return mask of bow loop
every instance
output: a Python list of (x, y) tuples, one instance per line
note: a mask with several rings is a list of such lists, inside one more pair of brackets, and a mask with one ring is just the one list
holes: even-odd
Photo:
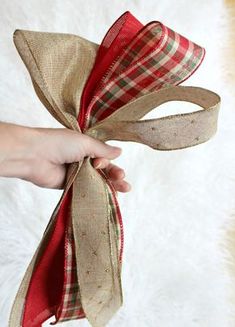
[[(164, 25), (160, 22), (151, 22), (138, 31), (127, 46), (122, 48), (121, 53), (110, 64), (109, 69), (105, 72), (103, 77), (93, 92), (92, 98), (87, 109), (85, 125), (86, 128), (94, 126), (95, 123), (107, 117), (127, 103), (132, 101), (139, 97), (168, 86), (177, 85), (181, 83), (194, 73), (201, 63), (205, 55), (205, 49)], [(95, 63), (98, 68), (100, 63)], [(92, 73), (89, 78), (92, 79)]]
[(14, 42), (18, 51), (30, 74), (34, 88), (40, 100), (48, 110), (61, 124), (70, 129), (81, 131), (77, 121), (77, 117), (79, 113), (81, 96), (83, 88), (94, 62), (98, 45), (90, 41), (78, 36), (70, 34), (41, 32), (22, 30), (16, 30), (13, 36)]
[[(145, 144), (155, 149), (162, 150), (172, 150), (184, 148), (196, 145), (205, 142), (214, 135), (217, 129), (217, 125), (218, 113), (220, 105), (220, 97), (215, 93), (209, 90), (197, 87), (183, 86), (171, 86), (141, 97), (134, 101), (127, 104), (109, 116), (86, 131), (85, 134), (89, 135), (102, 141), (112, 140), (129, 141), (137, 142)], [(152, 110), (162, 104), (169, 101), (187, 101), (201, 106), (203, 110), (196, 111), (188, 113), (172, 115), (156, 119), (143, 120), (139, 120)]]

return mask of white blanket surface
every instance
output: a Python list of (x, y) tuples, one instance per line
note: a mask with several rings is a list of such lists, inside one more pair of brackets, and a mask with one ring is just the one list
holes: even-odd
[[(22, 29), (77, 34), (99, 44), (110, 25), (125, 11), (130, 10), (143, 24), (157, 20), (206, 48), (206, 56), (200, 68), (183, 85), (203, 86), (220, 94), (222, 100), (217, 134), (208, 142), (188, 149), (165, 152), (157, 151), (138, 143), (111, 141), (107, 143), (123, 147), (123, 154), (114, 162), (125, 169), (126, 179), (132, 184), (132, 191), (118, 196), (123, 218), (125, 238), (122, 277), (124, 304), (109, 323), (109, 327), (231, 327), (235, 325), (234, 313), (235, 283), (228, 267), (231, 257), (225, 242), (226, 232), (231, 224), (235, 207), (235, 103), (232, 84), (227, 79), (231, 70), (235, 68), (234, 61), (229, 66), (223, 50), (228, 46), (228, 22), (226, 9), (222, 0), (177, 1), (135, 0), (126, 1), (70, 0), (33, 0), (29, 1), (1, 0), (0, 7), (0, 120), (29, 126), (52, 127), (62, 127), (45, 109), (34, 92), (29, 75), (14, 46), (12, 36), (15, 29)], [(18, 179), (0, 178), (0, 326), (6, 327), (12, 302), (28, 264), (38, 244), (52, 212), (63, 191), (44, 189)], [(161, 106), (144, 118), (150, 118), (198, 109), (193, 104), (173, 102)], [(69, 322), (63, 326), (89, 326), (88, 321), (84, 320)], [(43, 326), (50, 326), (48, 321)]]

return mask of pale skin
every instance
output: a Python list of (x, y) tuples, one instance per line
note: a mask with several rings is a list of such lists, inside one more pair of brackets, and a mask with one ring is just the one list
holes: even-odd
[(125, 170), (110, 162), (121, 154), (121, 148), (112, 146), (88, 136), (65, 128), (44, 128), (28, 127), (11, 123), (4, 122), (0, 122), (0, 176), (5, 177), (13, 177), (22, 179), (44, 188), (59, 189), (63, 189), (69, 163), (78, 162), (85, 157), (92, 157), (92, 167), (102, 169), (113, 185), (116, 191), (123, 192), (129, 192), (132, 186), (124, 180), (125, 176)]

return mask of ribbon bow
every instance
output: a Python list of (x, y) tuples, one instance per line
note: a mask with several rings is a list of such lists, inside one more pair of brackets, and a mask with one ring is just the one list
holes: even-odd
[[(216, 132), (220, 98), (217, 94), (204, 88), (189, 86), (177, 86), (189, 77), (200, 65), (205, 55), (204, 49), (161, 23), (154, 21), (144, 26), (129, 12), (125, 12), (110, 28), (100, 45), (94, 43), (76, 35), (18, 30), (14, 31), (14, 43), (30, 74), (34, 88), (39, 98), (51, 114), (64, 126), (103, 141), (114, 140), (140, 142), (158, 150), (171, 150), (184, 148), (196, 145), (206, 141)], [(102, 170), (93, 169), (91, 158), (87, 157), (80, 161), (70, 164), (63, 194), (51, 217), (40, 243), (28, 267), (20, 286), (11, 311), (9, 327), (37, 327), (54, 314), (56, 319), (52, 324), (59, 322), (86, 317), (93, 327), (104, 327), (122, 304), (121, 270), (123, 247), (123, 224), (114, 188)], [(158, 119), (140, 120), (151, 110), (168, 101), (187, 101), (199, 105), (202, 109), (194, 112), (167, 116)]]

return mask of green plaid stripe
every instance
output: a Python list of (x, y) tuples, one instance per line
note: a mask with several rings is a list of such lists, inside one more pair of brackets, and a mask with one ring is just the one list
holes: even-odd
[(99, 86), (100, 88), (112, 78), (119, 75), (125, 69), (133, 62), (139, 60), (151, 50), (159, 41), (162, 35), (162, 29), (159, 22), (155, 22), (147, 25), (148, 27), (141, 30), (138, 34), (132, 41), (129, 45), (123, 52), (122, 54), (114, 64), (109, 71), (102, 80)]
[[(146, 25), (145, 29), (152, 31), (149, 35), (154, 35), (157, 39), (157, 33), (160, 33), (161, 39), (160, 44), (154, 48), (149, 44), (145, 45), (150, 47), (151, 51), (145, 56), (136, 62), (134, 55), (129, 57), (135, 60), (134, 64), (130, 61), (125, 70), (125, 54), (122, 55), (112, 68), (111, 77), (115, 76), (114, 71), (120, 71), (121, 73), (103, 86), (94, 96), (88, 108), (89, 113), (86, 128), (90, 127), (98, 121), (103, 119), (122, 106), (127, 103), (142, 95), (170, 85), (177, 85), (193, 72), (193, 71), (200, 63), (204, 53), (204, 49), (165, 26), (158, 23)], [(132, 50), (133, 55), (136, 50)], [(162, 33), (159, 32), (162, 28)]]
[(68, 224), (66, 233), (65, 262), (65, 267), (66, 267), (64, 283), (63, 288), (63, 292), (61, 304), (57, 310), (56, 317), (56, 322), (63, 322), (69, 320), (76, 319), (84, 317), (84, 316), (80, 299), (80, 291), (77, 276), (76, 268), (75, 249), (75, 244), (72, 229), (71, 222), (71, 218)]

